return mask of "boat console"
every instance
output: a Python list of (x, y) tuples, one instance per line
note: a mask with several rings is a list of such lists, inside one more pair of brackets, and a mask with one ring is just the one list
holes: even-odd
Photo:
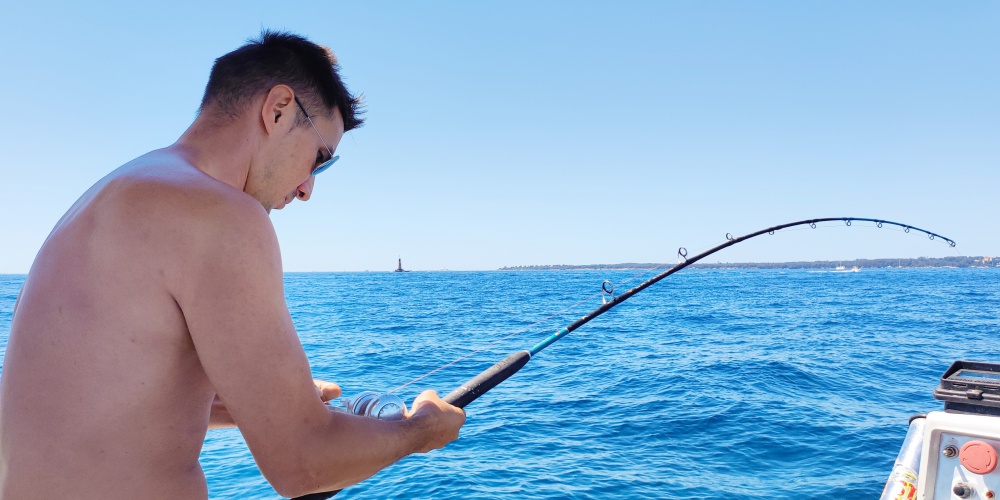
[(933, 397), (944, 402), (944, 410), (911, 417), (910, 429), (881, 498), (885, 500), (996, 499), (1000, 493), (1000, 470), (997, 466), (1000, 447), (1000, 363), (985, 363), (956, 360), (942, 376)]

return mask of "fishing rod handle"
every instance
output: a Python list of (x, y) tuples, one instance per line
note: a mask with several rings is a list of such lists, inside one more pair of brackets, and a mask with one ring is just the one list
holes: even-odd
[(530, 360), (531, 354), (527, 349), (513, 353), (466, 382), (443, 398), (444, 401), (456, 407), (463, 408), (517, 372)]

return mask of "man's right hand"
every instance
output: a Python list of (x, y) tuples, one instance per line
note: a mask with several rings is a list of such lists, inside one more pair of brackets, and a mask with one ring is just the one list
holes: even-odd
[(459, 430), (465, 422), (466, 416), (463, 409), (450, 405), (439, 397), (434, 390), (426, 390), (416, 397), (408, 414), (408, 419), (421, 420), (425, 422), (427, 426), (428, 440), (418, 452), (425, 453), (434, 449), (439, 449), (458, 438)]

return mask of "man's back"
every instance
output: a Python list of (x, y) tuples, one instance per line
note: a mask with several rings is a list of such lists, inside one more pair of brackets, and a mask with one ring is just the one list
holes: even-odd
[(284, 299), (281, 254), (268, 212), (311, 197), (316, 175), (337, 161), (334, 153), (345, 132), (360, 125), (357, 99), (342, 84), (331, 51), (295, 35), (265, 31), (259, 38), (215, 60), (197, 118), (173, 145), (135, 160), (98, 182), (60, 220), (39, 252), (16, 304), (0, 384), (0, 498), (205, 498), (207, 487), (197, 459), (208, 427), (238, 425), (260, 471), (280, 495), (293, 496), (339, 489), (361, 481), (406, 455), (436, 449), (457, 438), (466, 415), (427, 390), (417, 397), (404, 420), (384, 421), (334, 412), (323, 402), (340, 394), (337, 385), (313, 380), (308, 359), (296, 332)]
[(205, 246), (198, 232), (199, 217), (231, 199), (220, 183), (169, 154), (153, 152), (125, 166), (100, 181), (67, 212), (41, 248), (16, 306), (0, 389), (0, 496), (6, 498), (194, 498), (207, 496), (198, 458), (215, 392), (201, 366), (174, 292), (191, 268), (190, 249)]

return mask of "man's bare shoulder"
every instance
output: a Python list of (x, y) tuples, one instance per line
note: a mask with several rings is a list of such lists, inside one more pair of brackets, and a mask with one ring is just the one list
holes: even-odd
[(127, 246), (130, 252), (166, 264), (169, 287), (176, 290), (192, 277), (206, 272), (215, 273), (220, 266), (220, 259), (244, 257), (250, 266), (259, 261), (280, 263), (280, 253), (273, 227), (266, 211), (257, 200), (237, 188), (213, 178), (175, 154), (161, 149), (134, 160), (115, 171), (97, 185), (87, 210), (104, 223), (97, 225), (110, 234), (107, 242)]
[(81, 201), (82, 206), (95, 217), (105, 222), (104, 227), (127, 234), (130, 241), (140, 241), (148, 237), (162, 248), (179, 251), (192, 257), (224, 246), (231, 240), (239, 241), (254, 240), (276, 241), (267, 212), (257, 200), (240, 190), (208, 175), (175, 154), (160, 149), (136, 159), (116, 170), (100, 182)]
[[(162, 150), (148, 154), (127, 164), (110, 176), (110, 184), (118, 184), (110, 190), (116, 193), (120, 202), (135, 207), (148, 207), (149, 211), (170, 213), (175, 221), (185, 223), (202, 223), (209, 226), (219, 223), (244, 222), (253, 225), (268, 221), (267, 213), (258, 201), (240, 190), (208, 175), (176, 155)], [(137, 213), (149, 215), (146, 210), (122, 210), (124, 214)]]

